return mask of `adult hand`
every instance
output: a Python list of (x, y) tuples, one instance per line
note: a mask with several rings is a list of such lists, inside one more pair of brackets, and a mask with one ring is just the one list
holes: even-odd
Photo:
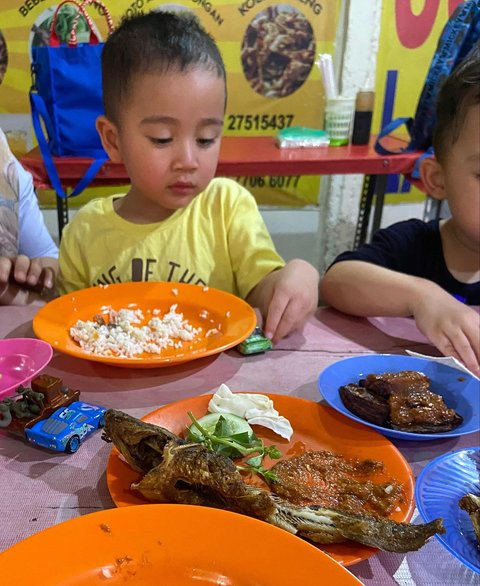
[(0, 257), (0, 305), (25, 305), (36, 299), (40, 296), (44, 299), (50, 297), (54, 294), (54, 289), (55, 278), (58, 267), (58, 262), (55, 258), (45, 257), (30, 259), (22, 254), (16, 257)]
[(37, 289), (42, 290), (43, 288), (52, 289), (55, 279), (55, 270), (56, 260), (49, 258), (35, 258), (31, 259), (24, 255), (20, 255), (16, 257), (0, 257), (0, 283), (5, 283), (12, 282), (29, 289)]

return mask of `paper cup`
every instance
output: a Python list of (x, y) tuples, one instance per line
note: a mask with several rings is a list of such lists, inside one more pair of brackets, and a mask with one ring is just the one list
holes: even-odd
[(338, 97), (334, 99), (328, 99), (326, 104), (325, 113), (325, 129), (328, 133), (330, 137), (330, 146), (340, 146), (348, 144), (351, 136), (355, 102), (355, 98)]

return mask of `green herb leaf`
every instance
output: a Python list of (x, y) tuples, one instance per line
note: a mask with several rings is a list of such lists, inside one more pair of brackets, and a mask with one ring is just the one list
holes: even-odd
[(262, 468), (257, 471), (257, 473), (261, 475), (265, 480), (268, 484), (273, 484), (278, 482), (278, 478), (275, 472), (276, 471), (269, 470), (262, 467)]
[(233, 459), (244, 456), (253, 455), (246, 462), (246, 466), (237, 466), (238, 469), (246, 471), (260, 475), (269, 483), (277, 482), (276, 474), (262, 466), (263, 459), (267, 455), (275, 460), (283, 456), (276, 446), (265, 446), (262, 440), (253, 433), (247, 431), (239, 433), (234, 433), (234, 429), (227, 418), (220, 416), (216, 424), (213, 432), (206, 430), (193, 415), (190, 411), (188, 415), (192, 422), (192, 426), (199, 432), (201, 437), (198, 441), (210, 450)]
[(282, 457), (282, 453), (280, 451), (276, 446), (272, 445), (265, 448), (265, 452), (270, 458), (274, 459), (278, 459)]
[(222, 437), (228, 437), (231, 433), (231, 427), (223, 416), (220, 416), (218, 420), (213, 433), (215, 436)]
[(263, 460), (263, 454), (260, 454), (256, 456), (251, 458), (246, 461), (246, 464), (251, 467), (260, 467)]
[(279, 481), (275, 471), (270, 470), (260, 465), (256, 466), (250, 465), (246, 467), (237, 466), (238, 469), (254, 474), (256, 474), (264, 478), (265, 481), (269, 484), (273, 484)]
[(254, 435), (254, 440), (251, 435), (247, 432), (243, 432), (229, 436), (231, 440), (235, 441), (239, 443), (243, 446), (248, 448), (257, 445), (261, 446), (260, 441), (259, 443), (257, 439)]

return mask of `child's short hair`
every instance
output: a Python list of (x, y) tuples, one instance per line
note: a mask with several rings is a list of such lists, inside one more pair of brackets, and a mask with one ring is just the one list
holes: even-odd
[(441, 87), (438, 97), (436, 108), (436, 121), (433, 136), (433, 144), (436, 158), (440, 161), (444, 160), (449, 148), (458, 138), (466, 116), (470, 108), (480, 102), (480, 43), (477, 43), (465, 58), (453, 71)]
[(103, 95), (106, 117), (118, 123), (120, 106), (128, 96), (132, 88), (132, 80), (136, 74), (157, 73), (162, 74), (173, 71), (183, 72), (197, 67), (214, 72), (221, 78), (226, 79), (225, 67), (219, 50), (213, 38), (202, 26), (196, 16), (187, 11), (175, 12), (163, 12), (159, 11), (124, 19), (106, 42), (102, 54)]

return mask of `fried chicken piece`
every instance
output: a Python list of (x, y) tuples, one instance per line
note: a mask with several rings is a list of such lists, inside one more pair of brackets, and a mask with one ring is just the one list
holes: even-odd
[(442, 396), (431, 391), (429, 378), (421, 373), (414, 371), (402, 371), (394, 373), (370, 374), (357, 385), (351, 384), (340, 387), (339, 393), (343, 403), (352, 413), (365, 420), (378, 425), (412, 433), (436, 433), (450, 431), (462, 423), (463, 419), (455, 410), (447, 407)]

